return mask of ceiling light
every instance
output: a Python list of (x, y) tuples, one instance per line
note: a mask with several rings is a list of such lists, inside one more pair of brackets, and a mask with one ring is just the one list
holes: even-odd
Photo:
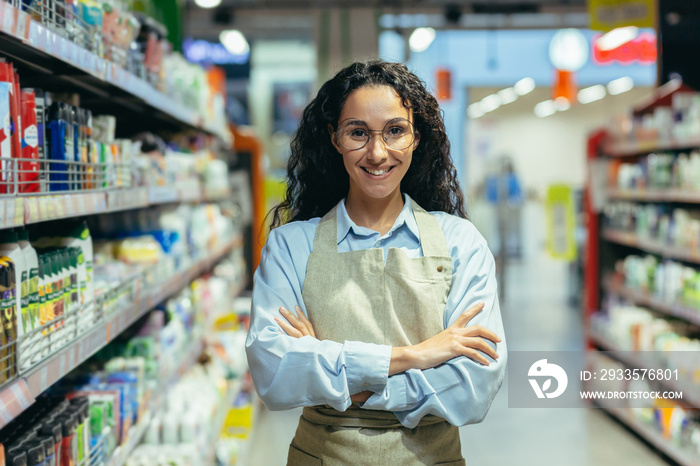
[(514, 102), (518, 98), (518, 94), (515, 92), (514, 88), (510, 87), (512, 88), (507, 88), (500, 91), (496, 94), (501, 98), (501, 104), (504, 105)]
[(435, 29), (431, 28), (416, 28), (411, 34), (409, 38), (409, 46), (411, 51), (416, 53), (421, 52), (427, 50), (434, 40), (436, 35)]
[(493, 111), (497, 109), (501, 106), (501, 97), (496, 94), (492, 94), (485, 97), (480, 101), (482, 111), (486, 113)]
[(623, 77), (612, 81), (607, 85), (608, 92), (612, 95), (617, 95), (626, 92), (634, 88), (634, 80), (630, 77)]
[(535, 83), (534, 79), (529, 77), (519, 80), (514, 86), (514, 90), (517, 95), (521, 96), (525, 95), (529, 93), (535, 89)]
[(249, 45), (243, 34), (238, 30), (225, 30), (221, 32), (219, 37), (221, 42), (229, 52), (235, 55), (243, 55), (249, 53), (250, 50)]
[(195, 4), (200, 7), (203, 8), (207, 9), (214, 8), (220, 5), (221, 4), (221, 0), (195, 0)]
[(599, 84), (586, 88), (580, 90), (577, 95), (578, 101), (582, 104), (586, 104), (597, 101), (603, 99), (606, 95), (606, 90), (605, 86)]
[(468, 108), (468, 112), (467, 112), (469, 117), (474, 119), (482, 117), (485, 113), (481, 108), (481, 104), (478, 102), (476, 103), (471, 104)]
[(541, 118), (553, 115), (557, 111), (555, 102), (552, 100), (547, 100), (537, 104), (534, 108), (534, 112), (536, 116)]
[(554, 104), (557, 111), (565, 111), (571, 108), (571, 104), (569, 100), (565, 97), (562, 96), (558, 97), (554, 100)]
[(633, 40), (637, 37), (639, 31), (638, 27), (632, 26), (622, 27), (614, 29), (600, 37), (596, 42), (598, 49), (605, 51), (613, 50)]

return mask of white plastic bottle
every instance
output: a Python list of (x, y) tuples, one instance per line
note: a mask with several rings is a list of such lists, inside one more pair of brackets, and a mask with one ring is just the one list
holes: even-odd
[[(22, 308), (22, 299), (27, 297), (29, 287), (28, 282), (29, 275), (24, 255), (18, 242), (17, 233), (11, 230), (4, 230), (0, 232), (0, 256), (8, 256), (13, 262), (15, 267), (16, 285), (15, 283), (16, 303), (17, 329), (17, 339), (20, 340), (26, 332), (31, 330), (29, 322), (29, 307)], [(28, 361), (29, 359), (22, 356), (24, 350), (26, 354), (26, 345), (24, 341), (17, 348), (18, 361)]]
[(94, 296), (93, 264), (93, 243), (87, 223), (84, 221), (69, 230), (60, 240), (60, 246), (65, 247), (80, 247), (83, 253), (85, 266), (85, 291), (81, 290), (81, 303), (84, 304), (93, 300)]
[[(34, 331), (39, 325), (40, 320), (39, 311), (39, 280), (38, 257), (36, 251), (29, 242), (28, 232), (24, 229), (18, 231), (18, 243), (24, 255), (25, 260), (28, 272), (28, 292), (26, 300), (22, 301), (23, 308), (27, 307), (29, 316), (29, 328), (25, 328), (25, 332)], [(40, 332), (35, 332), (27, 343), (29, 350), (33, 353), (40, 336)], [(19, 361), (28, 361), (28, 358), (23, 358)], [(24, 369), (20, 366), (20, 370)]]

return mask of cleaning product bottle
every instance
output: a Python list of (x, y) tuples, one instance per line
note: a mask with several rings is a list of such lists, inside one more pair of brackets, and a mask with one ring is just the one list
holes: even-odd
[[(75, 247), (66, 248), (69, 261), (70, 289), (70, 306), (71, 312), (77, 312), (80, 307), (78, 276), (78, 256), (79, 248)], [(80, 329), (86, 329), (87, 326), (82, 326), (81, 324)]]
[(52, 324), (51, 325), (51, 332), (58, 332), (61, 326), (61, 322), (60, 320), (63, 316), (63, 278), (60, 274), (61, 268), (61, 259), (55, 250), (48, 254), (51, 259), (51, 301), (53, 304), (53, 314), (50, 314)]
[(39, 89), (25, 89), (26, 92), (33, 92), (35, 97), (36, 122), (38, 143), (37, 150), (39, 169), (39, 192), (47, 192), (47, 171), (48, 167), (45, 162), (48, 154), (46, 136), (46, 106), (47, 98), (43, 90)]
[(12, 295), (13, 288), (9, 276), (10, 272), (11, 274), (9, 261), (0, 260), (0, 349), (0, 378), (0, 383), (3, 383), (10, 379), (12, 358), (14, 354), (11, 347), (7, 346), (10, 342), (9, 336), (6, 330), (6, 323), (8, 322), (7, 315), (12, 315), (14, 306), (14, 301)]
[(57, 279), (53, 264), (54, 260), (54, 256), (52, 251), (47, 251), (44, 255), (45, 261), (44, 272), (46, 281), (45, 290), (47, 303), (46, 308), (46, 323), (49, 323), (48, 330), (48, 335), (56, 330), (56, 325), (55, 321), (57, 309), (56, 297), (57, 285)]
[[(17, 231), (18, 239), (18, 243), (23, 253), (28, 272), (27, 289), (26, 295), (22, 290), (23, 297), (21, 301), (22, 308), (22, 312), (28, 314), (28, 324), (23, 330), (26, 335), (31, 332), (31, 336), (25, 340), (25, 344), (20, 346), (19, 351), (22, 356), (22, 346), (28, 349), (27, 354), (34, 353), (35, 346), (40, 336), (40, 332), (33, 332), (39, 322), (39, 306), (38, 283), (39, 278), (38, 263), (38, 257), (36, 252), (29, 242), (28, 233), (24, 228)], [(20, 357), (20, 371), (30, 366), (32, 357)]]
[(93, 246), (87, 222), (83, 221), (68, 230), (59, 241), (60, 246), (67, 247), (80, 247), (83, 253), (85, 264), (86, 276), (85, 280), (86, 284), (85, 294), (81, 298), (81, 302), (86, 303), (93, 301), (94, 295), (93, 264)]
[(53, 439), (54, 445), (54, 449), (53, 466), (60, 466), (61, 453), (62, 441), (62, 435), (63, 431), (62, 426), (58, 423), (52, 420), (48, 420), (43, 423), (40, 430), (40, 434), (49, 436)]
[[(69, 134), (68, 124), (66, 120), (65, 104), (59, 102), (55, 102), (49, 107), (48, 118), (48, 128), (50, 136), (49, 141), (49, 158), (53, 161), (67, 161), (69, 156), (68, 153), (72, 153), (72, 133)], [(53, 192), (58, 191), (64, 191), (68, 190), (68, 175), (66, 163), (50, 163), (50, 183), (49, 190)]]
[(22, 308), (22, 300), (26, 298), (28, 294), (29, 284), (29, 278), (28, 269), (23, 252), (18, 242), (17, 233), (11, 230), (2, 230), (0, 233), (0, 255), (9, 257), (13, 263), (16, 276), (14, 280), (16, 285), (14, 292), (16, 298), (15, 311), (17, 315), (18, 327), (16, 330), (18, 333), (18, 338), (23, 336), (26, 331), (31, 331), (29, 312), (29, 307)]
[(25, 193), (32, 193), (40, 191), (39, 177), (39, 153), (38, 146), (39, 144), (38, 135), (35, 93), (31, 90), (23, 89), (20, 94), (21, 100), (22, 133), (21, 137), (22, 155), (22, 160), (18, 162), (18, 179), (19, 191)]
[(9, 83), (0, 81), (0, 194), (14, 193), (14, 187), (10, 184), (12, 181), (12, 171), (13, 167), (12, 162), (11, 127), (10, 99), (11, 101), (11, 84)]
[(41, 332), (36, 337), (41, 340), (38, 344), (38, 350), (33, 359), (33, 362), (37, 362), (45, 356), (47, 352), (47, 340), (46, 336), (49, 332), (49, 328), (44, 326), (48, 321), (47, 281), (46, 266), (46, 254), (39, 254), (38, 258), (39, 270), (39, 281), (38, 285), (39, 297), (39, 319), (38, 323), (42, 328)]

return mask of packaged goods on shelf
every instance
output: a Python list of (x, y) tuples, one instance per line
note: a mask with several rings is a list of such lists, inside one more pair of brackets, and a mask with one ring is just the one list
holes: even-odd
[(656, 105), (651, 108), (646, 108), (615, 117), (609, 126), (611, 132), (610, 139), (616, 142), (629, 142), (650, 145), (664, 145), (666, 142), (696, 140), (700, 137), (700, 94), (689, 90), (685, 91), (679, 88), (677, 83), (670, 82), (667, 86), (678, 88), (672, 91), (669, 105)]
[(639, 238), (652, 240), (661, 245), (692, 251), (700, 251), (700, 210), (690, 210), (682, 208), (673, 208), (664, 204), (642, 204), (618, 201), (607, 204), (604, 208), (604, 225), (609, 228), (618, 231), (633, 233)]
[[(208, 308), (217, 303), (230, 303), (240, 285), (223, 276), (196, 279), (176, 297), (170, 299), (129, 330), (127, 337), (108, 345), (37, 400), (34, 404), (0, 432), (0, 443), (10, 458), (34, 449), (37, 441), (46, 442), (44, 454), (64, 458), (66, 464), (79, 464), (89, 458), (89, 465), (123, 464), (145, 433), (148, 443), (161, 433), (147, 428), (151, 419), (172, 415), (177, 407), (180, 415), (175, 425), (168, 424), (168, 430), (162, 433), (172, 443), (198, 440), (200, 458), (216, 440), (220, 426), (220, 414), (238, 392), (240, 385), (225, 364), (217, 360), (204, 366), (195, 366), (203, 347), (202, 338), (205, 329), (211, 325), (209, 316), (222, 310)], [(175, 384), (184, 372), (189, 372), (182, 383)], [(212, 286), (222, 281), (228, 286)], [(242, 342), (237, 351), (244, 354)], [(207, 396), (201, 397), (202, 391), (207, 391)], [(191, 396), (194, 389), (199, 396)], [(160, 406), (169, 406), (166, 412)]]
[[(697, 415), (697, 410), (691, 408), (684, 404), (664, 399), (639, 398), (627, 400), (628, 407), (624, 410), (631, 419), (653, 429), (662, 438), (692, 454), (700, 454), (700, 439), (698, 435), (700, 431), (700, 419)], [(587, 388), (604, 391), (613, 390), (622, 392), (629, 391), (650, 392), (652, 388), (649, 382), (641, 379), (635, 380), (614, 379), (605, 381), (591, 380)], [(602, 353), (593, 353), (588, 359), (588, 370), (599, 374), (608, 371), (626, 370), (624, 365)]]
[(670, 305), (680, 304), (696, 311), (700, 318), (700, 270), (672, 260), (659, 261), (656, 257), (649, 255), (644, 256), (630, 255), (619, 261), (615, 268), (622, 274), (624, 285), (628, 289), (646, 293)]
[(191, 193), (200, 194), (203, 179), (220, 190), (228, 188), (228, 181), (224, 176), (227, 171), (223, 162), (216, 160), (208, 150), (201, 150), (194, 153), (163, 142), (152, 144), (154, 136), (140, 135), (134, 140), (116, 138), (117, 119), (110, 115), (93, 116), (91, 111), (58, 100), (69, 96), (55, 96), (40, 89), (22, 89), (20, 99), (14, 99), (15, 88), (19, 93), (19, 77), (10, 63), (0, 63), (0, 115), (5, 126), (1, 131), (8, 136), (0, 138), (0, 161), (2, 168), (0, 179), (0, 194), (35, 193), (71, 193), (85, 191), (101, 191), (139, 187), (166, 187), (190, 191), (189, 200), (196, 199)]
[[(16, 17), (19, 8), (31, 16), (31, 23), (39, 23), (45, 28), (38, 32), (34, 24), (24, 28), (25, 36), (11, 28), (5, 28), (5, 32), (19, 36), (24, 42), (41, 49), (104, 80), (113, 81), (116, 86), (128, 89), (158, 108), (158, 103), (167, 100), (175, 101), (191, 114), (183, 114), (183, 109), (176, 109), (174, 113), (186, 121), (198, 126), (205, 122), (208, 129), (222, 135), (226, 133), (226, 120), (223, 102), (217, 105), (211, 96), (225, 97), (208, 78), (208, 74), (202, 67), (188, 63), (181, 55), (172, 51), (173, 47), (167, 40), (167, 29), (144, 12), (131, 10), (132, 3), (118, 0), (107, 0), (98, 3), (92, 0), (53, 3), (40, 0), (31, 1), (3, 3), (6, 17)], [(125, 72), (105, 72), (104, 68), (96, 65), (104, 59)], [(150, 2), (137, 2), (146, 11), (154, 12), (159, 4)], [(150, 92), (166, 94), (151, 97)], [(182, 80), (172, 81), (174, 76), (181, 76)]]
[(622, 190), (663, 190), (678, 189), (694, 191), (700, 191), (700, 151), (693, 150), (689, 152), (672, 152), (660, 153), (654, 152), (640, 158), (635, 162), (618, 163), (611, 166), (610, 185)]
[[(696, 355), (700, 349), (700, 341), (689, 324), (681, 321), (672, 321), (658, 317), (648, 309), (641, 307), (630, 305), (611, 303), (610, 307), (606, 313), (595, 314), (592, 318), (592, 329), (595, 335), (614, 345), (614, 349), (625, 351), (646, 351), (653, 352), (667, 364), (665, 368), (673, 370), (678, 369), (684, 378), (688, 379), (700, 390), (700, 365)], [(688, 358), (675, 358), (674, 352), (692, 352), (687, 354)]]

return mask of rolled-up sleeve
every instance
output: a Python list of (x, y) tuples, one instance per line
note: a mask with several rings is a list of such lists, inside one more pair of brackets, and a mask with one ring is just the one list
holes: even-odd
[(498, 301), (494, 259), (484, 239), (469, 222), (465, 232), (447, 230), (448, 247), (450, 237), (459, 234), (462, 239), (460, 245), (468, 244), (472, 246), (451, 248), (452, 258), (456, 257), (452, 285), (445, 311), (445, 326), (451, 325), (461, 314), (481, 300), (485, 303), (484, 309), (471, 320), (468, 325), (480, 325), (496, 333), (503, 340), (497, 344), (486, 340), (500, 356), (496, 361), (485, 355), (491, 363), (488, 367), (465, 357), (457, 357), (437, 367), (425, 370), (411, 370), (390, 376), (384, 389), (374, 394), (361, 406), (365, 409), (393, 411), (403, 426), (414, 428), (423, 416), (430, 414), (437, 415), (458, 426), (481, 422), (488, 411), (505, 375), (507, 351), (502, 320)]
[(253, 381), (259, 396), (270, 410), (282, 410), (297, 407), (327, 404), (340, 411), (346, 410), (351, 404), (350, 396), (364, 390), (380, 391), (386, 387), (392, 347), (359, 342), (336, 342), (328, 340), (321, 341), (309, 336), (298, 339), (285, 334), (273, 318), (280, 317), (279, 309), (282, 305), (294, 313), (294, 306), (298, 305), (306, 312), (301, 293), (311, 242), (307, 235), (300, 239), (297, 227), (291, 225), (272, 230), (262, 253), (260, 265), (254, 275), (253, 297), (251, 324), (246, 343), (246, 351)]

